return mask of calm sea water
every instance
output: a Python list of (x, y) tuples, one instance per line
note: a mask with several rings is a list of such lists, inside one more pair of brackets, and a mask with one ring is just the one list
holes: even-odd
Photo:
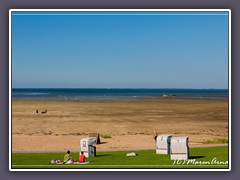
[(93, 99), (98, 100), (109, 100), (123, 98), (136, 98), (146, 96), (162, 96), (163, 94), (174, 95), (178, 97), (189, 98), (228, 98), (228, 89), (109, 89), (83, 88), (79, 89), (73, 88), (75, 89), (65, 88), (48, 88), (44, 89), (38, 88), (23, 88), (19, 89), (15, 87), (12, 91), (12, 99), (27, 99), (25, 100), (34, 99), (57, 99), (62, 100), (80, 99), (85, 100), (83, 99), (89, 100)]

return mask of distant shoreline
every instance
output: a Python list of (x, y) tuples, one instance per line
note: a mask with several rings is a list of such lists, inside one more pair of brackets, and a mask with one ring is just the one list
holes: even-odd
[(168, 96), (170, 97), (156, 96), (139, 96), (141, 97), (134, 96), (130, 97), (132, 96), (83, 96), (79, 97), (70, 97), (66, 98), (62, 97), (33, 97), (35, 98), (29, 97), (30, 98), (23, 97), (25, 98), (18, 97), (14, 97), (13, 96), (12, 101), (43, 101), (48, 102), (46, 101), (53, 102), (112, 102), (116, 101), (120, 102), (120, 101), (124, 102), (145, 101), (156, 99), (169, 100), (227, 100), (228, 98), (228, 96), (223, 96), (219, 97), (215, 96), (212, 97), (208, 96), (204, 97), (184, 96), (178, 96), (174, 97)]
[(228, 90), (220, 89), (128, 89), (116, 89), (92, 88), (88, 89), (80, 88), (76, 89), (66, 88), (39, 88), (33, 89), (31, 88), (17, 89), (13, 88), (12, 91), (12, 99), (27, 100), (34, 100), (34, 99), (38, 100), (42, 99), (51, 100), (91, 100), (89, 101), (96, 100), (114, 100), (135, 99), (145, 97), (149, 98), (150, 97), (155, 97), (174, 98), (178, 97), (179, 98), (210, 98), (210, 99), (215, 98), (224, 98), (229, 96)]

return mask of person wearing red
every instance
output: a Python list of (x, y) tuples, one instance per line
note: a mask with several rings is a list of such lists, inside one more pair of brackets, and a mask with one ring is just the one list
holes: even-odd
[(79, 157), (79, 162), (81, 163), (85, 162), (85, 157), (83, 152), (81, 152), (81, 155)]
[(158, 134), (157, 131), (154, 131), (153, 134), (155, 141), (156, 142)]

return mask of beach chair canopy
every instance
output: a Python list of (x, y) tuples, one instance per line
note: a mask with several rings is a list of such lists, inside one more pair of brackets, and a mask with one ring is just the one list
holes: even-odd
[(96, 143), (98, 144), (102, 143), (100, 142), (100, 138), (99, 133), (91, 133), (90, 132), (89, 137), (95, 137), (96, 139)]
[(166, 148), (167, 149), (168, 148), (168, 144), (169, 144), (172, 137), (173, 136), (169, 134), (166, 134), (162, 135), (158, 135), (157, 138), (157, 148)]
[(171, 140), (171, 153), (174, 154), (174, 153), (179, 154), (183, 154), (188, 153), (188, 137), (173, 137)]

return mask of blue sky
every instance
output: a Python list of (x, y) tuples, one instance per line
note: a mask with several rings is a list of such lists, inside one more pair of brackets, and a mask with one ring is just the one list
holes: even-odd
[(228, 16), (227, 12), (115, 12), (13, 12), (12, 17), (12, 84), (13, 88), (219, 88), (228, 89)]

